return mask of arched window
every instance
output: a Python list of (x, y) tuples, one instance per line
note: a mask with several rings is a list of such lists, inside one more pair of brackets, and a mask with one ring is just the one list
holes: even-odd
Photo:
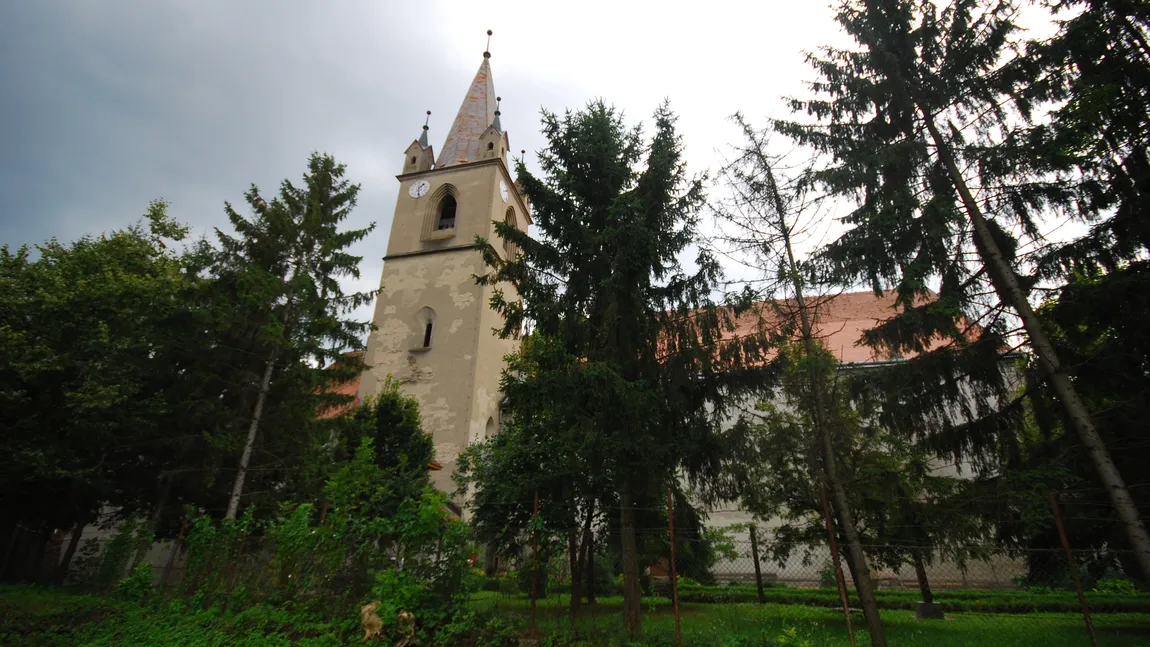
[[(505, 252), (505, 258), (508, 260), (517, 254), (517, 247), (511, 240), (505, 238), (503, 245)], [(514, 209), (509, 207), (505, 213), (504, 223), (512, 227), (517, 227), (516, 219)]]
[(487, 145), (487, 150), (493, 150), (494, 146), (494, 144), (493, 142), (489, 142)]
[(423, 307), (415, 315), (416, 332), (419, 336), (417, 341), (411, 350), (421, 350), (430, 349), (432, 343), (436, 317), (435, 311), (428, 307)]
[(441, 201), (439, 207), (437, 226), (437, 230), (451, 229), (455, 227), (457, 204), (455, 197), (449, 193)]
[(424, 207), (421, 240), (427, 242), (452, 238), (455, 234), (455, 223), (458, 212), (459, 191), (452, 185), (445, 183), (433, 189), (427, 197)]

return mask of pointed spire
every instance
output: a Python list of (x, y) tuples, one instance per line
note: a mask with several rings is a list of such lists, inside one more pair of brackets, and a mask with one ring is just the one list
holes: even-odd
[(490, 53), (485, 51), (483, 60), (475, 76), (452, 125), (436, 163), (437, 168), (479, 160), (479, 140), (483, 133), (494, 120), (497, 107), (492, 76), (489, 63)]
[(500, 119), (501, 112), (500, 109), (501, 97), (496, 97), (496, 108), (494, 114), (494, 118), (491, 125), (497, 130), (495, 131), (502, 132), (502, 129)]
[(431, 113), (429, 109), (426, 114), (425, 123), (422, 129), (422, 132), (419, 141), (420, 146), (425, 149), (429, 147), (428, 136), (428, 132), (429, 128), (428, 124)]

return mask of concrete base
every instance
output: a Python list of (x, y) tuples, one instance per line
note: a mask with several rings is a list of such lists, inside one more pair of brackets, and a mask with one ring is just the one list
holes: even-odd
[(944, 619), (944, 612), (940, 605), (934, 603), (918, 602), (916, 605), (916, 618), (920, 620), (940, 620)]

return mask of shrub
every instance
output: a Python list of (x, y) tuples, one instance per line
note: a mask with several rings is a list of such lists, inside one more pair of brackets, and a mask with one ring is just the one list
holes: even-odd
[[(530, 596), (532, 591), (532, 576), (533, 570), (528, 567), (519, 571), (517, 585), (519, 591), (526, 595)], [(538, 587), (538, 598), (541, 599), (547, 597), (550, 584), (550, 574), (546, 568), (540, 566), (539, 570)]]
[(1100, 593), (1107, 593), (1121, 595), (1133, 595), (1137, 593), (1136, 588), (1133, 582), (1129, 580), (1118, 578), (1109, 578), (1099, 580), (1096, 586), (1093, 590)]
[(134, 601), (142, 601), (150, 595), (153, 589), (153, 583), (152, 566), (146, 562), (139, 563), (130, 576), (119, 581), (117, 585), (117, 593), (123, 598)]
[(519, 574), (515, 571), (509, 571), (499, 578), (499, 583), (498, 590), (501, 594), (508, 595), (516, 595), (519, 591)]

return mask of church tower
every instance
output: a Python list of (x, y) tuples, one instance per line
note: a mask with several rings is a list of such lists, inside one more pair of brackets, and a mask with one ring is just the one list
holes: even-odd
[[(509, 251), (496, 234), (493, 221), (508, 222), (525, 231), (530, 223), (526, 205), (510, 175), (506, 161), (509, 142), (500, 122), (499, 98), (495, 94), (488, 51), (485, 55), (436, 159), (428, 142), (426, 123), (422, 135), (405, 150), (399, 189), (373, 321), (378, 329), (369, 335), (365, 360), (369, 368), (360, 380), (360, 398), (371, 397), (381, 389), (388, 375), (420, 403), (424, 430), (432, 434), (437, 460), (444, 468), (432, 474), (434, 486), (449, 493), (455, 489), (451, 477), (458, 456), (467, 445), (497, 432), (502, 397), (498, 388), (505, 355), (516, 350), (517, 341), (500, 339), (492, 330), (502, 326), (502, 318), (488, 306), (494, 288), (476, 286), (473, 276), (488, 271), (474, 242), (477, 235), (487, 238), (501, 255)], [(509, 285), (502, 290), (509, 299), (514, 295)]]

